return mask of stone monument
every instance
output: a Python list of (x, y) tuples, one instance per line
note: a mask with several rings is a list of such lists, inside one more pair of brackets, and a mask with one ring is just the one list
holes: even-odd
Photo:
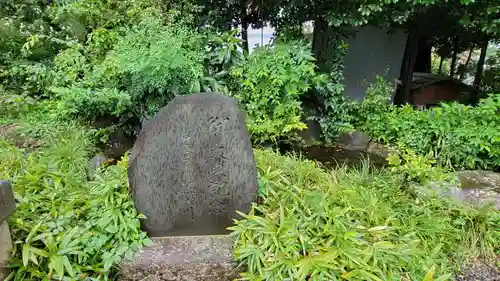
[(7, 219), (15, 210), (16, 206), (12, 188), (10, 182), (2, 180), (0, 180), (0, 281), (6, 278), (9, 272), (7, 267), (8, 261), (11, 255), (11, 251), (13, 246), (9, 227)]
[(235, 99), (218, 93), (200, 93), (176, 97), (145, 124), (134, 145), (129, 160), (128, 176), (133, 199), (139, 212), (148, 217), (143, 223), (143, 228), (152, 237), (166, 236), (207, 235), (227, 234), (226, 227), (233, 225), (233, 219), (238, 217), (236, 211), (247, 213), (256, 199), (258, 186), (257, 171), (250, 139), (244, 120), (244, 115)]

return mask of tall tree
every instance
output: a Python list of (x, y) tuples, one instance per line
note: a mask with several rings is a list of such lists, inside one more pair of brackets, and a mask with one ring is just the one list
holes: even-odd
[(474, 52), (475, 44), (473, 44), (470, 49), (468, 53), (468, 55), (465, 64), (463, 66), (461, 72), (460, 70), (460, 75), (459, 80), (463, 80), (466, 72), (467, 71), (467, 67), (471, 59), (473, 52)]
[(482, 43), (481, 45), (481, 49), (480, 56), (478, 61), (477, 68), (474, 81), (474, 86), (478, 88), (480, 88), (481, 85), (484, 68), (485, 58), (486, 60), (486, 54), (489, 42), (489, 38), (485, 38)]

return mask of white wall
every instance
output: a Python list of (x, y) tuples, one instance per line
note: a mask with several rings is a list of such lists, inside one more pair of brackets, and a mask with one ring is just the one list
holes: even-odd
[(399, 78), (400, 70), (405, 48), (407, 35), (404, 31), (398, 30), (389, 35), (385, 30), (373, 27), (362, 27), (357, 33), (346, 40), (348, 47), (347, 53), (344, 59), (344, 77), (345, 91), (347, 95), (354, 99), (363, 99), (368, 85), (364, 81), (369, 83), (374, 81), (375, 75), (381, 75), (388, 79), (394, 80)]

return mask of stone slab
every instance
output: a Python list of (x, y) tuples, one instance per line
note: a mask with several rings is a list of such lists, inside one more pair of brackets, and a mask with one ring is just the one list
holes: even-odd
[(458, 180), (458, 184), (450, 184), (436, 183), (431, 183), (431, 187), (437, 192), (439, 196), (450, 197), (460, 202), (466, 203), (476, 207), (479, 207), (487, 204), (491, 204), (498, 210), (500, 210), (500, 173), (489, 171), (475, 170), (477, 171), (462, 171), (455, 173)]
[(9, 182), (4, 180), (0, 180), (0, 222), (3, 222), (5, 220), (15, 211), (16, 207), (15, 200), (12, 188), (12, 186)]
[(132, 260), (124, 260), (121, 265), (119, 281), (231, 281), (238, 277), (240, 272), (232, 258), (233, 252), (233, 241), (228, 235), (210, 235), (208, 236), (179, 236), (171, 237), (153, 238), (153, 245), (142, 249), (136, 254)]
[(360, 131), (354, 131), (350, 132), (342, 133), (339, 137), (337, 141), (338, 145), (342, 147), (343, 149), (352, 150), (366, 151), (370, 141), (370, 137), (365, 133)]
[(132, 194), (137, 210), (148, 218), (143, 221), (143, 229), (149, 233), (149, 237), (228, 234), (227, 228), (233, 224), (233, 219), (238, 218), (237, 211), (248, 213), (252, 202), (256, 202), (258, 185), (257, 170), (250, 138), (243, 114), (236, 99), (216, 93), (201, 93), (175, 97), (169, 104), (157, 113), (143, 128), (133, 148), (129, 159), (128, 176)]
[(0, 280), (4, 280), (8, 276), (9, 272), (9, 268), (7, 267), (9, 259), (10, 259), (13, 246), (11, 235), (7, 220), (0, 223)]

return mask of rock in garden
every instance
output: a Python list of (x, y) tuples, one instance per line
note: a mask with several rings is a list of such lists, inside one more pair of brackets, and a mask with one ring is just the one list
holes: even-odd
[(350, 132), (347, 132), (340, 135), (338, 141), (339, 146), (343, 148), (343, 149), (352, 150), (366, 151), (367, 148), (370, 141), (369, 137), (366, 133), (358, 131), (354, 131)]
[(239, 270), (232, 258), (233, 248), (233, 241), (226, 235), (216, 236), (204, 236), (172, 237), (157, 239), (153, 239), (153, 245), (143, 249), (138, 252), (133, 259), (123, 261), (120, 267), (120, 281), (150, 280), (161, 281), (230, 281), (235, 280), (238, 276)]
[(7, 265), (9, 260), (11, 256), (12, 244), (12, 240), (8, 224), (7, 218), (15, 211), (16, 207), (13, 191), (10, 182), (2, 180), (0, 180), (0, 279), (3, 280), (8, 276), (9, 272)]
[(475, 171), (461, 171), (456, 174), (460, 184), (458, 185), (448, 185), (442, 186), (434, 184), (433, 183), (432, 188), (437, 191), (440, 196), (455, 198), (455, 200), (476, 206), (481, 206), (487, 204), (491, 204), (496, 207), (497, 210), (500, 210), (500, 174), (490, 171), (485, 171), (477, 170)]
[(460, 181), (460, 192), (458, 195), (459, 199), (477, 205), (487, 204), (489, 203), (494, 205), (500, 211), (500, 173), (489, 171), (475, 170), (477, 171), (463, 171), (456, 173)]
[(128, 175), (134, 201), (137, 209), (147, 217), (142, 226), (152, 237), (164, 236), (225, 234), (227, 227), (233, 225), (233, 219), (238, 217), (236, 211), (248, 212), (252, 203), (256, 200), (258, 186), (256, 165), (248, 131), (244, 121), (244, 116), (235, 99), (216, 93), (199, 93), (175, 98), (144, 126), (132, 150), (129, 161)]
[(376, 155), (385, 159), (389, 156), (390, 150), (388, 146), (386, 145), (375, 142), (370, 142), (367, 147), (366, 152), (371, 154)]
[(2, 222), (8, 218), (15, 210), (16, 206), (13, 192), (12, 187), (9, 181), (1, 180), (0, 181), (0, 222)]
[(101, 153), (97, 154), (92, 158), (89, 161), (89, 166), (90, 172), (91, 174), (95, 172), (100, 168), (102, 164), (106, 162), (107, 158), (106, 156)]

